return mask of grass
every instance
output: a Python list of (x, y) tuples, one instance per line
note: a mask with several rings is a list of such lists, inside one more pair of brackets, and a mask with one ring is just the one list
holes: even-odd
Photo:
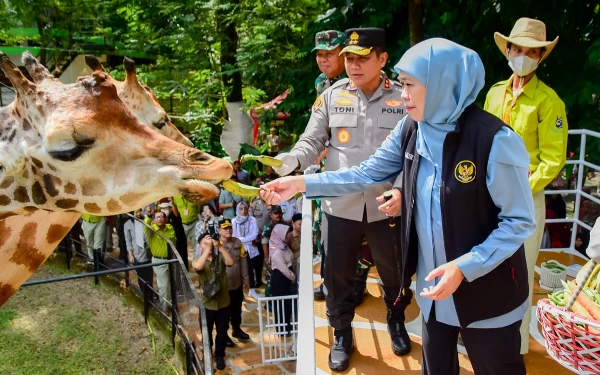
[[(110, 290), (93, 287), (93, 282), (79, 280), (60, 283), (28, 287), (19, 290), (0, 310), (0, 374), (23, 375), (144, 374), (174, 374), (172, 364), (174, 352), (167, 338), (160, 335), (150, 335), (141, 315), (129, 304), (125, 305), (120, 297)], [(43, 267), (39, 278), (56, 276), (52, 267)], [(156, 343), (156, 354), (152, 353), (153, 339)]]

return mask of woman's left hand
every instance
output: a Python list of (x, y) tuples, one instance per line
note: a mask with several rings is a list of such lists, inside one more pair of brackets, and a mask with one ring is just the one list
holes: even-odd
[(435, 269), (429, 273), (425, 279), (425, 281), (430, 281), (441, 276), (440, 282), (434, 287), (428, 289), (426, 288), (419, 294), (423, 297), (435, 300), (444, 300), (453, 294), (457, 289), (463, 280), (464, 279), (464, 275), (456, 263), (452, 262), (449, 262)]

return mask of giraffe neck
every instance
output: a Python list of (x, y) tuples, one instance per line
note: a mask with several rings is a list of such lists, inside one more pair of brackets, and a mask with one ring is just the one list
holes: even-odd
[(54, 251), (58, 244), (76, 223), (81, 214), (76, 212), (53, 212), (41, 210), (33, 210), (24, 215), (14, 215), (0, 220), (0, 263), (1, 267), (0, 278), (0, 307), (46, 260)]

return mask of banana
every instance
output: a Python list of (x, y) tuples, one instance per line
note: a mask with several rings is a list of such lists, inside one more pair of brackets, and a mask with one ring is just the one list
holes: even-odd
[(238, 196), (246, 198), (251, 198), (257, 196), (263, 189), (242, 184), (238, 182), (230, 180), (226, 180), (222, 182), (222, 184), (224, 189)]
[(263, 155), (255, 155), (247, 154), (242, 156), (240, 161), (243, 163), (243, 162), (253, 160), (259, 161), (262, 164), (274, 167), (280, 167), (283, 163), (282, 161), (269, 156)]

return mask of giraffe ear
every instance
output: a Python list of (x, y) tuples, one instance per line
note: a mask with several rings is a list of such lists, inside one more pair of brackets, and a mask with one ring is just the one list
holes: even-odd
[(39, 83), (46, 79), (50, 79), (56, 81), (58, 80), (40, 63), (38, 61), (29, 51), (25, 51), (22, 56), (22, 62), (33, 79), (35, 83)]
[(127, 57), (125, 57), (123, 63), (126, 73), (126, 81), (138, 82), (137, 77), (136, 69), (134, 60)]
[(107, 72), (101, 63), (95, 56), (91, 55), (86, 55), (85, 57), (85, 61), (88, 66), (89, 67), (95, 72)]
[(0, 51), (0, 68), (4, 73), (11, 83), (16, 90), (18, 95), (27, 95), (37, 90), (37, 86), (32, 82), (28, 80), (9, 58), (6, 54)]

